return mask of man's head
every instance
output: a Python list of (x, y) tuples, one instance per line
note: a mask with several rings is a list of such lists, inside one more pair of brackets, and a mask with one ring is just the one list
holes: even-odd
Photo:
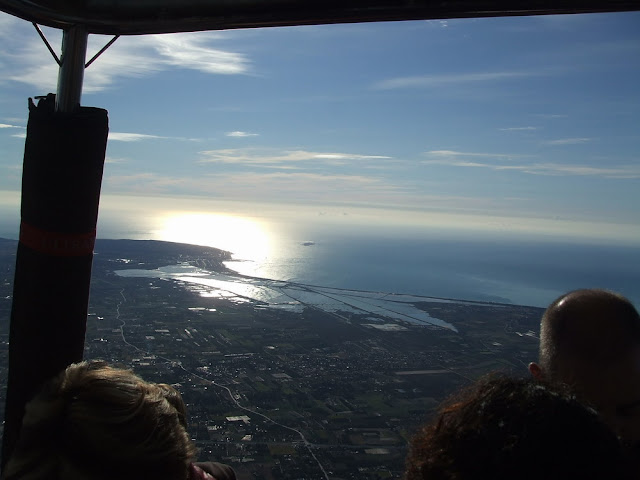
[(541, 324), (539, 364), (533, 363), (528, 367), (535, 378), (569, 385), (587, 401), (594, 405), (613, 428), (627, 440), (636, 443), (640, 440), (640, 316), (632, 304), (625, 298), (615, 293), (597, 289), (584, 289), (570, 292), (554, 301), (544, 313)]

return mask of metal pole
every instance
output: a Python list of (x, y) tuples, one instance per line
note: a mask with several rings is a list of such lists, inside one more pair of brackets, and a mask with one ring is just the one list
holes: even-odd
[(64, 31), (57, 94), (44, 97), (35, 105), (30, 101), (23, 169), (20, 240), (17, 252), (10, 328), (9, 363), (1, 464), (3, 469), (18, 442), (26, 404), (47, 380), (70, 364), (82, 360), (83, 355), (94, 240), (108, 130), (107, 110), (80, 106), (88, 34), (84, 26), (75, 26)]
[(72, 113), (80, 106), (87, 48), (88, 33), (86, 27), (80, 25), (76, 25), (63, 32), (61, 59), (61, 66), (59, 71), (55, 110), (56, 112), (65, 113)]

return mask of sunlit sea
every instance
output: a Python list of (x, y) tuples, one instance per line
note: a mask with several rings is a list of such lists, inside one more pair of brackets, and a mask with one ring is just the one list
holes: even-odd
[[(234, 260), (226, 263), (228, 267), (242, 274), (276, 280), (287, 280), (321, 286), (430, 296), (455, 299), (500, 302), (543, 307), (568, 290), (590, 287), (606, 288), (622, 293), (640, 306), (640, 247), (600, 244), (539, 237), (493, 235), (414, 228), (396, 228), (375, 226), (350, 226), (347, 221), (341, 225), (316, 222), (259, 221), (199, 216), (190, 220), (183, 218), (173, 228), (159, 228), (153, 223), (136, 222), (134, 229), (131, 222), (103, 223), (99, 228), (99, 238), (121, 238), (167, 240), (211, 246), (231, 251)], [(16, 238), (3, 231), (1, 236)]]
[(568, 290), (592, 287), (605, 288), (620, 292), (631, 299), (636, 305), (640, 305), (640, 248), (548, 242), (507, 241), (466, 238), (433, 238), (428, 234), (397, 238), (392, 235), (377, 237), (370, 233), (362, 236), (333, 233), (311, 240), (283, 240), (282, 249), (276, 254), (261, 261), (236, 261), (226, 263), (229, 267), (241, 273), (263, 277), (290, 280), (324, 286), (421, 295), (458, 299), (500, 302), (543, 307)]
[[(190, 229), (184, 221), (177, 230), (142, 231), (128, 238), (152, 238), (213, 246), (233, 252), (234, 261), (227, 262), (228, 267), (242, 274), (277, 280), (287, 280), (322, 286), (431, 296), (455, 299), (500, 302), (543, 307), (568, 290), (591, 287), (607, 288), (624, 294), (636, 304), (640, 304), (640, 247), (598, 244), (541, 237), (534, 239), (525, 236), (477, 234), (471, 231), (458, 232), (424, 228), (401, 228), (323, 223), (315, 220), (307, 222), (265, 221), (255, 226), (198, 218), (198, 226), (210, 222), (211, 228)], [(105, 238), (123, 238), (122, 234), (103, 231)]]

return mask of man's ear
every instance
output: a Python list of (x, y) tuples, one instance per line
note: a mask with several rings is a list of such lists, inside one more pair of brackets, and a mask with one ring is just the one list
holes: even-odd
[(537, 380), (542, 380), (543, 378), (543, 373), (542, 369), (537, 363), (533, 362), (532, 362), (528, 365), (528, 369), (531, 375)]

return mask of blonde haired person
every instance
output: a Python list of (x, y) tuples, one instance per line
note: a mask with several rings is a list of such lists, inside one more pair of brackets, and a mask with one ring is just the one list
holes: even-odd
[(236, 479), (230, 466), (215, 463), (193, 464), (196, 449), (186, 430), (186, 410), (179, 392), (169, 385), (148, 383), (130, 371), (114, 368), (100, 361), (74, 363), (47, 383), (42, 390), (27, 406), (18, 443), (2, 474), (2, 480), (66, 479), (71, 480), (132, 480), (147, 479), (182, 480), (212, 478), (220, 480)]

